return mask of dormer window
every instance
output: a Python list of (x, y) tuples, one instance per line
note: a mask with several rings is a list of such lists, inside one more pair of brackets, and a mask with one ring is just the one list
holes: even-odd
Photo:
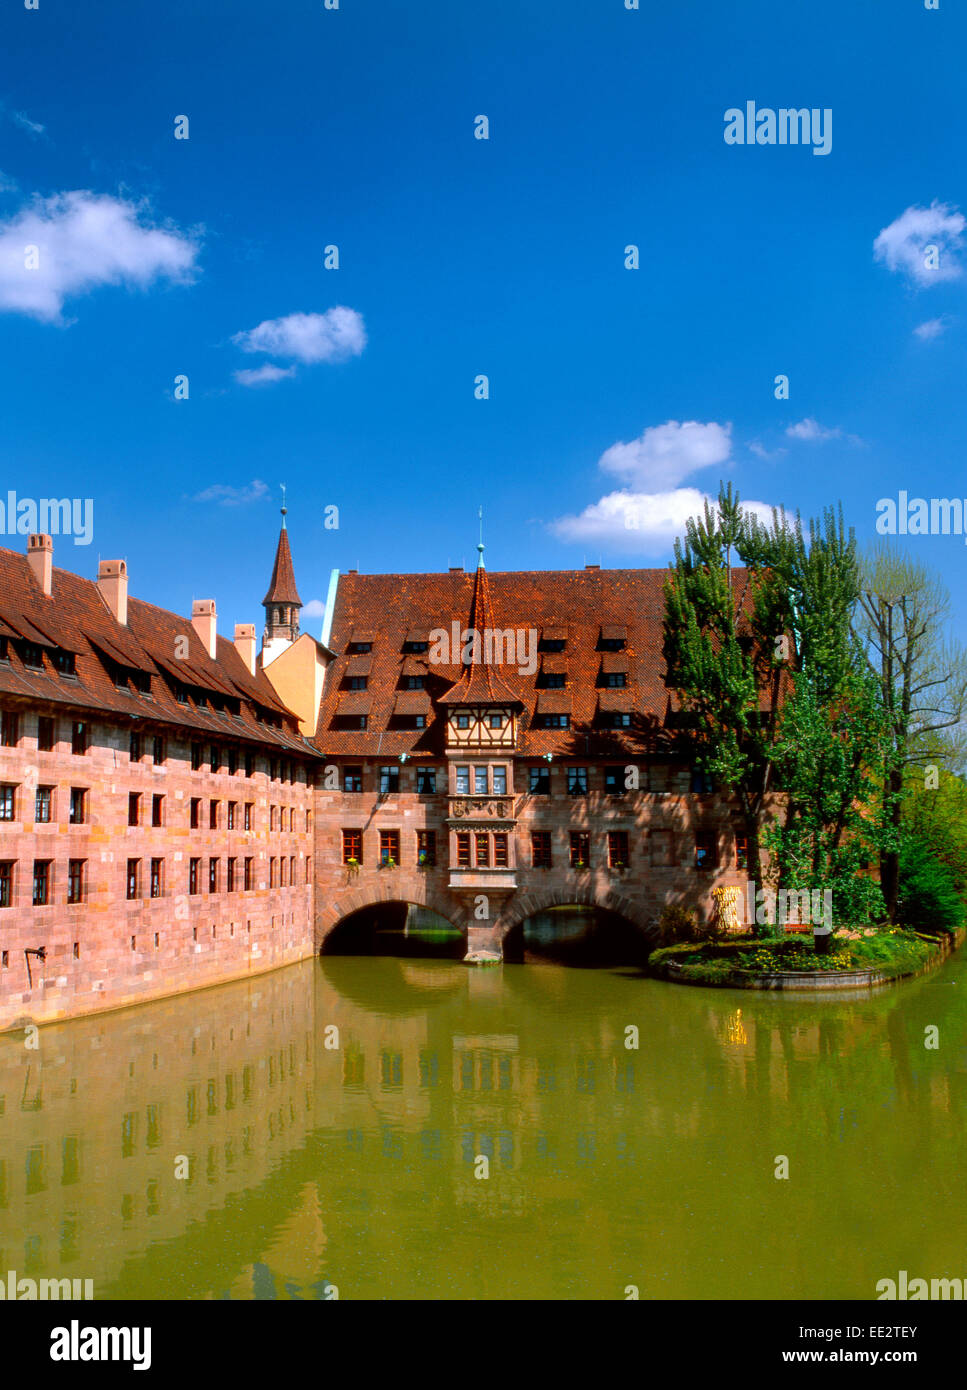
[(63, 649), (57, 649), (52, 656), (53, 663), (56, 669), (61, 675), (70, 676), (76, 675), (75, 657), (74, 653)]
[(418, 676), (406, 676), (404, 682), (404, 687), (408, 690), (421, 691), (425, 689), (425, 677), (417, 675)]
[(372, 642), (350, 642), (347, 647), (347, 653), (353, 655), (370, 653), (372, 650)]
[(20, 653), (24, 666), (30, 669), (43, 670), (43, 657), (42, 648), (35, 644), (28, 642), (23, 642), (20, 646)]
[(538, 644), (538, 651), (542, 653), (560, 653), (564, 651), (566, 647), (566, 640), (562, 638), (546, 638), (542, 637)]
[(427, 652), (429, 645), (427, 641), (418, 641), (408, 640), (403, 643), (402, 650), (404, 654), (423, 654)]

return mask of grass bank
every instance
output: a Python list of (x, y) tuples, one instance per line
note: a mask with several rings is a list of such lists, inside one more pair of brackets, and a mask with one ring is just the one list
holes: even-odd
[(648, 958), (648, 972), (662, 978), (701, 984), (744, 987), (757, 977), (789, 972), (835, 973), (858, 970), (874, 970), (886, 981), (921, 971), (942, 948), (939, 940), (903, 928), (888, 928), (867, 934), (860, 932), (836, 933), (830, 954), (816, 955), (811, 938), (797, 937), (734, 940), (719, 942), (684, 943), (657, 949)]

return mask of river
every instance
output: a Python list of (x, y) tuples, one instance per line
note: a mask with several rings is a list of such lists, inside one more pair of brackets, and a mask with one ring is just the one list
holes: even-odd
[[(636, 968), (516, 964), (476, 969), (448, 959), (326, 956), (260, 978), (41, 1030), (32, 1049), (21, 1035), (0, 1037), (0, 1275), (93, 1278), (95, 1297), (189, 1299), (623, 1299), (633, 1287), (641, 1298), (872, 1298), (882, 1278), (967, 1276), (964, 1176), (967, 1165), (967, 978), (960, 952), (934, 973), (871, 995), (811, 999), (681, 987), (645, 979)], [(929, 1026), (939, 1028), (939, 1048), (925, 1047)]]

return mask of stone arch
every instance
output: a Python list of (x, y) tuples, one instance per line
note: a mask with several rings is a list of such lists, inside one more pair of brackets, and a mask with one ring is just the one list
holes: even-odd
[(468, 925), (465, 908), (459, 899), (453, 894), (429, 891), (425, 875), (402, 875), (397, 871), (393, 881), (384, 881), (385, 873), (375, 882), (368, 880), (338, 896), (338, 902), (317, 908), (314, 923), (314, 951), (319, 954), (326, 939), (340, 923), (355, 912), (382, 904), (403, 903), (425, 908), (444, 918), (466, 934)]
[(517, 894), (509, 901), (498, 925), (498, 937), (501, 945), (509, 933), (522, 925), (529, 917), (552, 908), (574, 905), (596, 908), (622, 918), (646, 936), (654, 936), (654, 926), (642, 908), (618, 891), (596, 892), (590, 887), (577, 887), (570, 889), (550, 889), (538, 892)]

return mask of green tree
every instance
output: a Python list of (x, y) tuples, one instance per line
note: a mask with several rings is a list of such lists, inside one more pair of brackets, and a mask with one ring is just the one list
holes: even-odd
[(891, 756), (884, 774), (883, 799), (886, 816), (894, 834), (881, 853), (881, 884), (888, 914), (895, 919), (899, 890), (900, 852), (903, 835), (905, 782), (910, 771), (934, 765), (961, 766), (964, 754), (963, 720), (967, 709), (967, 657), (961, 647), (944, 639), (950, 601), (946, 587), (923, 566), (883, 543), (871, 549), (861, 565), (861, 593), (854, 627), (870, 668), (879, 683), (891, 733)]

